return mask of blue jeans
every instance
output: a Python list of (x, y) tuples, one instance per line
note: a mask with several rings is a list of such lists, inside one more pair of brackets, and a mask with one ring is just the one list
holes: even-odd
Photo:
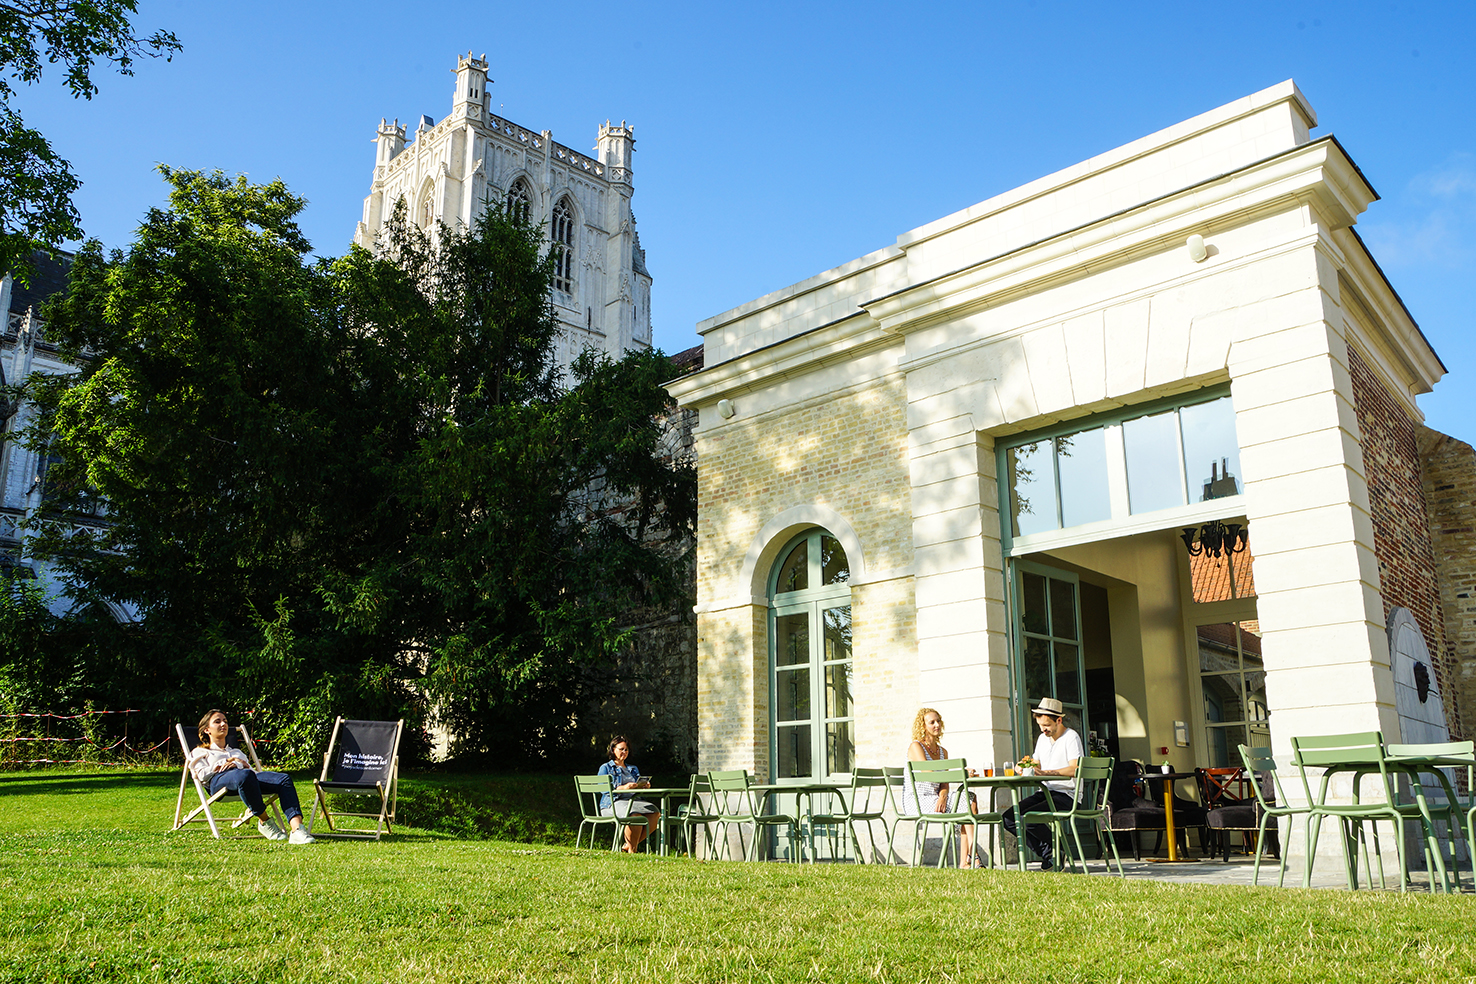
[(238, 795), (253, 815), (260, 817), (267, 815), (263, 794), (277, 794), (285, 818), (290, 822), (293, 817), (302, 817), (302, 812), (291, 777), (285, 773), (265, 771), (258, 773), (243, 767), (212, 775), (207, 787), (211, 796), (222, 789), (228, 789)]

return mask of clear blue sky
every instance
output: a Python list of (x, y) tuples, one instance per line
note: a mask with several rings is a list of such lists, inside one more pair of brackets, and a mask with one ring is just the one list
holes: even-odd
[(100, 75), (102, 93), (90, 104), (65, 99), (54, 75), (21, 94), (16, 105), (49, 135), (86, 182), (78, 199), (85, 229), (109, 245), (126, 245), (146, 208), (164, 200), (154, 162), (280, 178), (311, 202), (301, 222), (319, 254), (339, 255), (350, 241), (371, 176), (379, 117), (442, 117), (450, 111), (455, 56), (470, 50), (490, 58), (494, 111), (577, 149), (590, 149), (602, 121), (628, 119), (637, 134), (634, 205), (652, 273), (655, 342), (670, 353), (696, 344), (695, 322), (892, 242), (899, 233), (1284, 79), (1294, 78), (1320, 115), (1319, 135), (1335, 133), (1381, 195), (1357, 226), (1451, 373), (1422, 403), (1431, 426), (1476, 442), (1476, 354), (1469, 294), (1476, 270), (1476, 2), (1157, 4), (977, 3), (481, 4), (450, 7), (381, 2), (213, 3), (141, 0), (140, 24), (174, 29), (185, 48), (172, 64), (145, 64), (134, 79)]

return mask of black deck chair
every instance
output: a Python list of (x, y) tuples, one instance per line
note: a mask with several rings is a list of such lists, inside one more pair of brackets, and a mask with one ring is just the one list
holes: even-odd
[[(403, 719), (394, 722), (346, 720), (339, 716), (335, 722), (321, 777), (314, 781), (315, 803), (307, 826), (310, 834), (320, 807), (332, 833), (314, 835), (379, 839), (385, 831), (392, 833), (397, 798), (398, 748), (403, 727)], [(328, 794), (368, 795), (378, 798), (378, 812), (329, 811)], [(362, 817), (376, 820), (376, 829), (339, 829), (333, 821), (344, 817)]]

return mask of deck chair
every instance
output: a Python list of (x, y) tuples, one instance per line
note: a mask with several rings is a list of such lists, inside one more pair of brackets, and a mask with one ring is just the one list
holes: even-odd
[[(321, 777), (314, 780), (315, 802), (306, 828), (312, 834), (317, 812), (321, 808), (329, 828), (334, 833), (315, 836), (373, 839), (379, 840), (384, 832), (393, 833), (398, 788), (398, 750), (404, 722), (347, 720), (339, 716), (335, 722)], [(330, 794), (376, 797), (378, 801), (378, 812), (331, 811), (328, 800)], [(334, 818), (359, 817), (376, 820), (374, 830), (335, 827)]]
[[(190, 823), (207, 823), (214, 837), (221, 839), (219, 824), (211, 808), (225, 798), (240, 803), (239, 796), (227, 789), (223, 789), (212, 795), (194, 775), (188, 764), (190, 753), (198, 744), (189, 740), (182, 724), (176, 723), (176, 733), (185, 759), (171, 832), (180, 830)], [(255, 746), (245, 726), (241, 724), (232, 728), (226, 745), (242, 750), (255, 772), (263, 771)], [(275, 794), (264, 794), (264, 802), (275, 815), (278, 825), (285, 830), (288, 826), (282, 814)], [(201, 804), (186, 815), (184, 811), (186, 786), (192, 782)], [(231, 823), (231, 830), (237, 829), (254, 818), (242, 803), (242, 814)]]

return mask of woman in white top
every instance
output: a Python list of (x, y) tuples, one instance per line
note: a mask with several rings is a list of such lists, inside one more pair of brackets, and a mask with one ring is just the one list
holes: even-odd
[[(924, 707), (919, 710), (913, 724), (912, 734), (913, 738), (908, 750), (908, 760), (915, 762), (927, 762), (948, 758), (947, 749), (941, 746), (940, 741), (944, 728), (942, 717), (935, 709)], [(950, 812), (948, 783), (904, 782), (902, 815), (917, 816), (923, 813), (939, 813)], [(975, 861), (972, 845), (971, 826), (960, 825), (962, 868), (974, 867)], [(977, 813), (977, 805), (974, 796), (970, 794), (969, 812)], [(955, 792), (953, 796), (952, 811), (958, 810), (960, 796)]]
[[(269, 840), (286, 840), (294, 844), (310, 844), (315, 840), (302, 826), (302, 813), (292, 780), (285, 772), (253, 772), (246, 754), (226, 744), (230, 728), (225, 712), (213, 708), (205, 714), (198, 726), (200, 745), (190, 752), (188, 763), (193, 774), (212, 795), (224, 788), (236, 793), (258, 821), (257, 830)], [(290, 833), (282, 831), (268, 815), (263, 794), (277, 794), (283, 815), (291, 827)]]

